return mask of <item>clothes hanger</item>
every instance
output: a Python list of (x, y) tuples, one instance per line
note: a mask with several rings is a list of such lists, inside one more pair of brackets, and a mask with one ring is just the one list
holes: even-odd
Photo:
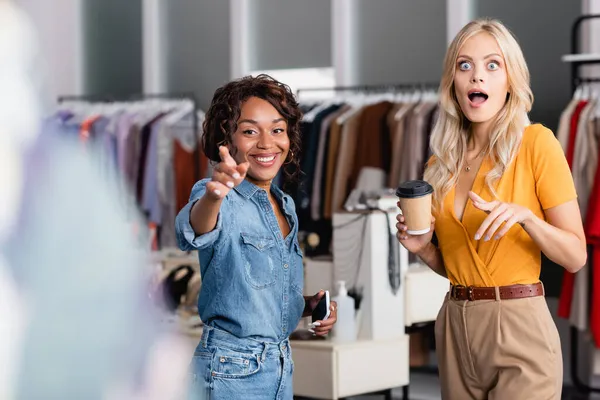
[(583, 85), (582, 94), (582, 100), (586, 100), (589, 101), (590, 99), (590, 85), (586, 83), (586, 84)]
[(395, 100), (395, 90), (394, 86), (390, 86), (384, 91), (383, 95), (384, 101), (394, 102)]
[(194, 105), (192, 101), (188, 100), (183, 100), (178, 104), (177, 104), (174, 110), (170, 114), (165, 117), (165, 122), (169, 124), (173, 125), (177, 123), (187, 116), (194, 112)]
[(123, 112), (123, 103), (121, 102), (114, 102), (112, 103), (106, 103), (104, 106), (103, 113), (107, 118), (111, 118), (111, 120), (114, 116)]
[(352, 107), (349, 110), (341, 115), (339, 115), (336, 122), (341, 125), (345, 124), (348, 119), (357, 113), (363, 108), (366, 103), (366, 96), (364, 92), (351, 92), (346, 98), (346, 104), (348, 104)]
[(395, 89), (393, 92), (393, 102), (397, 103), (401, 103), (401, 90), (399, 89)]
[(582, 91), (583, 89), (581, 83), (576, 89), (574, 93), (573, 98), (577, 100), (582, 100)]
[(414, 103), (419, 103), (421, 99), (421, 91), (420, 93), (419, 89), (415, 89), (412, 94), (411, 98), (411, 102)]
[[(197, 144), (197, 136), (198, 132), (194, 131), (193, 121), (191, 118), (188, 123), (184, 125), (179, 123), (187, 116), (193, 116), (194, 110), (194, 103), (188, 99), (182, 99), (170, 104), (173, 107), (171, 113), (165, 116), (161, 121), (161, 124), (163, 122), (171, 127), (170, 131), (172, 136), (177, 138), (181, 144), (185, 144), (185, 147), (190, 150), (194, 150)], [(201, 117), (197, 117), (199, 122), (200, 118)]]
[(86, 120), (92, 117), (96, 117), (98, 114), (99, 108), (100, 110), (101, 103), (89, 103), (88, 107), (84, 110), (84, 114), (83, 119)]
[(427, 96), (428, 102), (433, 103), (437, 103), (437, 94), (433, 89), (429, 89), (427, 92)]
[(108, 131), (111, 132), (114, 137), (117, 133), (118, 122), (122, 116), (125, 112), (126, 108), (126, 103), (122, 102), (115, 102), (107, 106), (106, 117), (109, 118), (109, 123), (107, 127)]
[(593, 88), (593, 98), (596, 102), (595, 108), (594, 111), (594, 118), (596, 119), (600, 118), (600, 82), (596, 82)]
[(331, 105), (335, 104), (336, 103), (336, 99), (334, 96), (333, 98), (325, 99), (323, 102), (316, 106), (303, 116), (303, 121), (306, 122), (313, 122), (313, 121), (317, 114), (324, 110)]
[(75, 115), (77, 115), (82, 112), (81, 111), (82, 106), (82, 102), (76, 101), (67, 100), (62, 102), (57, 105), (56, 110), (59, 111), (68, 111)]

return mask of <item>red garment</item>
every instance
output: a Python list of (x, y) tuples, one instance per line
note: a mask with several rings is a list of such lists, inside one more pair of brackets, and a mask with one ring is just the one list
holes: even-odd
[(593, 281), (592, 284), (592, 298), (590, 322), (590, 327), (593, 339), (597, 348), (600, 348), (600, 245), (595, 245), (592, 252)]
[(92, 125), (101, 117), (97, 115), (89, 118), (83, 121), (80, 127), (80, 130), (79, 134), (80, 140), (84, 143), (88, 141), (91, 134), (91, 131)]
[(566, 153), (566, 157), (570, 168), (572, 165), (574, 154), (576, 137), (578, 128), (580, 115), (583, 110), (589, 101), (585, 100), (579, 102), (576, 107), (574, 112), (571, 118), (570, 129), (570, 133), (569, 140)]
[(179, 140), (174, 140), (173, 143), (174, 150), (173, 157), (175, 181), (175, 188), (176, 210), (179, 211), (187, 204), (192, 188), (196, 181), (196, 167), (195, 152), (190, 152), (180, 145)]
[(594, 183), (589, 203), (585, 224), (586, 237), (588, 244), (593, 245), (592, 256), (592, 278), (593, 276), (592, 289), (590, 327), (596, 347), (600, 348), (600, 162), (595, 173)]
[[(571, 311), (575, 282), (575, 275), (565, 270), (563, 277), (561, 292), (558, 309), (558, 316), (569, 319)], [(570, 168), (572, 169), (573, 157), (574, 157), (575, 143), (579, 120), (580, 115), (584, 107), (587, 105), (588, 101), (580, 101), (577, 105), (571, 117), (570, 124), (569, 139), (566, 151), (566, 158)]]
[(158, 243), (157, 228), (158, 228), (157, 224), (156, 224), (152, 222), (148, 222), (148, 227), (150, 235), (150, 250), (153, 251), (158, 251), (159, 249)]
[(209, 160), (199, 146), (198, 146), (199, 168), (199, 176), (195, 178), (197, 180), (201, 179), (208, 178)]

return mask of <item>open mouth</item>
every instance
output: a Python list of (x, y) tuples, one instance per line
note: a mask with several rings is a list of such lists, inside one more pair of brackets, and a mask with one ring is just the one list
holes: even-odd
[(469, 91), (468, 96), (468, 97), (470, 101), (474, 106), (478, 106), (484, 103), (488, 98), (489, 97), (485, 92), (477, 90), (472, 90), (474, 91)]

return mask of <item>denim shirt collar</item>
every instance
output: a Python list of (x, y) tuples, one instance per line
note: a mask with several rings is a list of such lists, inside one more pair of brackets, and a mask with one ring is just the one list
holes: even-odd
[[(257, 186), (245, 179), (241, 183), (234, 188), (240, 195), (247, 199), (249, 199), (255, 195), (258, 191), (263, 190)], [(282, 199), (284, 210), (289, 213), (290, 201), (289, 195), (285, 194), (277, 185), (272, 184), (271, 189), (276, 198), (281, 201)]]
[(248, 181), (249, 180), (244, 179), (241, 183), (234, 188), (237, 192), (245, 198), (250, 199), (256, 192), (260, 190), (261, 189), (257, 186)]

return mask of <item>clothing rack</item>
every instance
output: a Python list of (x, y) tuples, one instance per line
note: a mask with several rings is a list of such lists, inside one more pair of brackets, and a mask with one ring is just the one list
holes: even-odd
[[(405, 92), (425, 92), (429, 91), (437, 93), (439, 86), (439, 82), (412, 82), (408, 83), (381, 84), (365, 85), (359, 85), (320, 87), (312, 87), (300, 88), (296, 90), (296, 95), (300, 100), (300, 95), (310, 92), (321, 92), (325, 93), (332, 92), (336, 94), (344, 92), (348, 93), (367, 94), (384, 94), (388, 93), (393, 94)], [(398, 255), (391, 251), (388, 258), (388, 272), (389, 286), (394, 290), (398, 290), (399, 285), (406, 281), (400, 282), (400, 273), (395, 269), (399, 267)], [(404, 328), (405, 334), (410, 334), (427, 331), (433, 333), (434, 321), (427, 321), (429, 322), (415, 323)], [(413, 370), (434, 375), (438, 374), (438, 367), (422, 366), (424, 367), (410, 367), (411, 371)], [(409, 399), (409, 386), (403, 386), (403, 399)], [(338, 229), (353, 221), (348, 221), (340, 226), (334, 226), (333, 231)], [(370, 214), (378, 209), (370, 209)], [(355, 280), (358, 278), (358, 270), (356, 273)], [(370, 395), (375, 395), (380, 393), (370, 393)], [(362, 255), (362, 247), (360, 247), (360, 251)], [(358, 259), (361, 259), (361, 255), (358, 255)], [(357, 219), (362, 219), (360, 215)], [(368, 220), (364, 218), (364, 223)], [(388, 392), (387, 396), (392, 396)]]
[(367, 92), (383, 92), (387, 91), (394, 92), (405, 90), (437, 90), (439, 83), (433, 82), (417, 82), (413, 83), (386, 84), (370, 85), (335, 86), (331, 87), (317, 87), (301, 88), (297, 90), (298, 97), (301, 92), (328, 91), (332, 91), (339, 92), (344, 91)]
[(583, 22), (588, 22), (593, 19), (600, 19), (600, 14), (588, 14), (586, 15), (582, 15), (575, 20), (571, 28), (571, 54), (563, 56), (562, 60), (571, 64), (571, 90), (573, 94), (579, 84), (587, 82), (595, 82), (600, 81), (600, 78), (583, 78), (579, 76), (581, 66), (588, 64), (600, 64), (600, 54), (584, 54), (580, 53), (580, 35), (579, 35), (581, 26)]
[(58, 103), (62, 103), (66, 101), (77, 101), (100, 102), (109, 103), (123, 101), (123, 102), (155, 99), (174, 100), (189, 100), (192, 102), (194, 111), (193, 120), (193, 128), (196, 133), (198, 130), (198, 120), (196, 112), (199, 109), (197, 100), (195, 94), (190, 92), (189, 93), (183, 92), (185, 93), (164, 93), (136, 94), (132, 95), (127, 98), (122, 98), (103, 94), (81, 95), (62, 95), (58, 96)]
[[(72, 95), (62, 95), (58, 96), (57, 100), (59, 104), (68, 101), (82, 101), (102, 103), (127, 102), (156, 99), (157, 100), (188, 100), (192, 102), (193, 106), (193, 129), (195, 137), (197, 137), (199, 126), (197, 112), (199, 108), (197, 99), (194, 93), (190, 92), (172, 93), (166, 92), (164, 93), (140, 93), (131, 95), (127, 98), (123, 97), (113, 96), (109, 94)], [(197, 179), (200, 179), (199, 160), (199, 150), (195, 152), (195, 168), (194, 173)]]
[[(589, 14), (582, 15), (575, 20), (571, 28), (571, 54), (563, 56), (562, 60), (571, 64), (571, 90), (573, 95), (580, 84), (591, 82), (600, 82), (600, 77), (580, 77), (580, 65), (600, 64), (600, 54), (585, 54), (579, 53), (580, 49), (580, 29), (583, 22), (588, 22), (594, 19), (600, 19), (600, 14)], [(570, 326), (570, 363), (571, 379), (577, 390), (588, 393), (592, 392), (596, 393), (600, 393), (600, 388), (593, 387), (586, 384), (580, 379), (578, 372), (579, 350), (579, 332), (576, 326)]]

